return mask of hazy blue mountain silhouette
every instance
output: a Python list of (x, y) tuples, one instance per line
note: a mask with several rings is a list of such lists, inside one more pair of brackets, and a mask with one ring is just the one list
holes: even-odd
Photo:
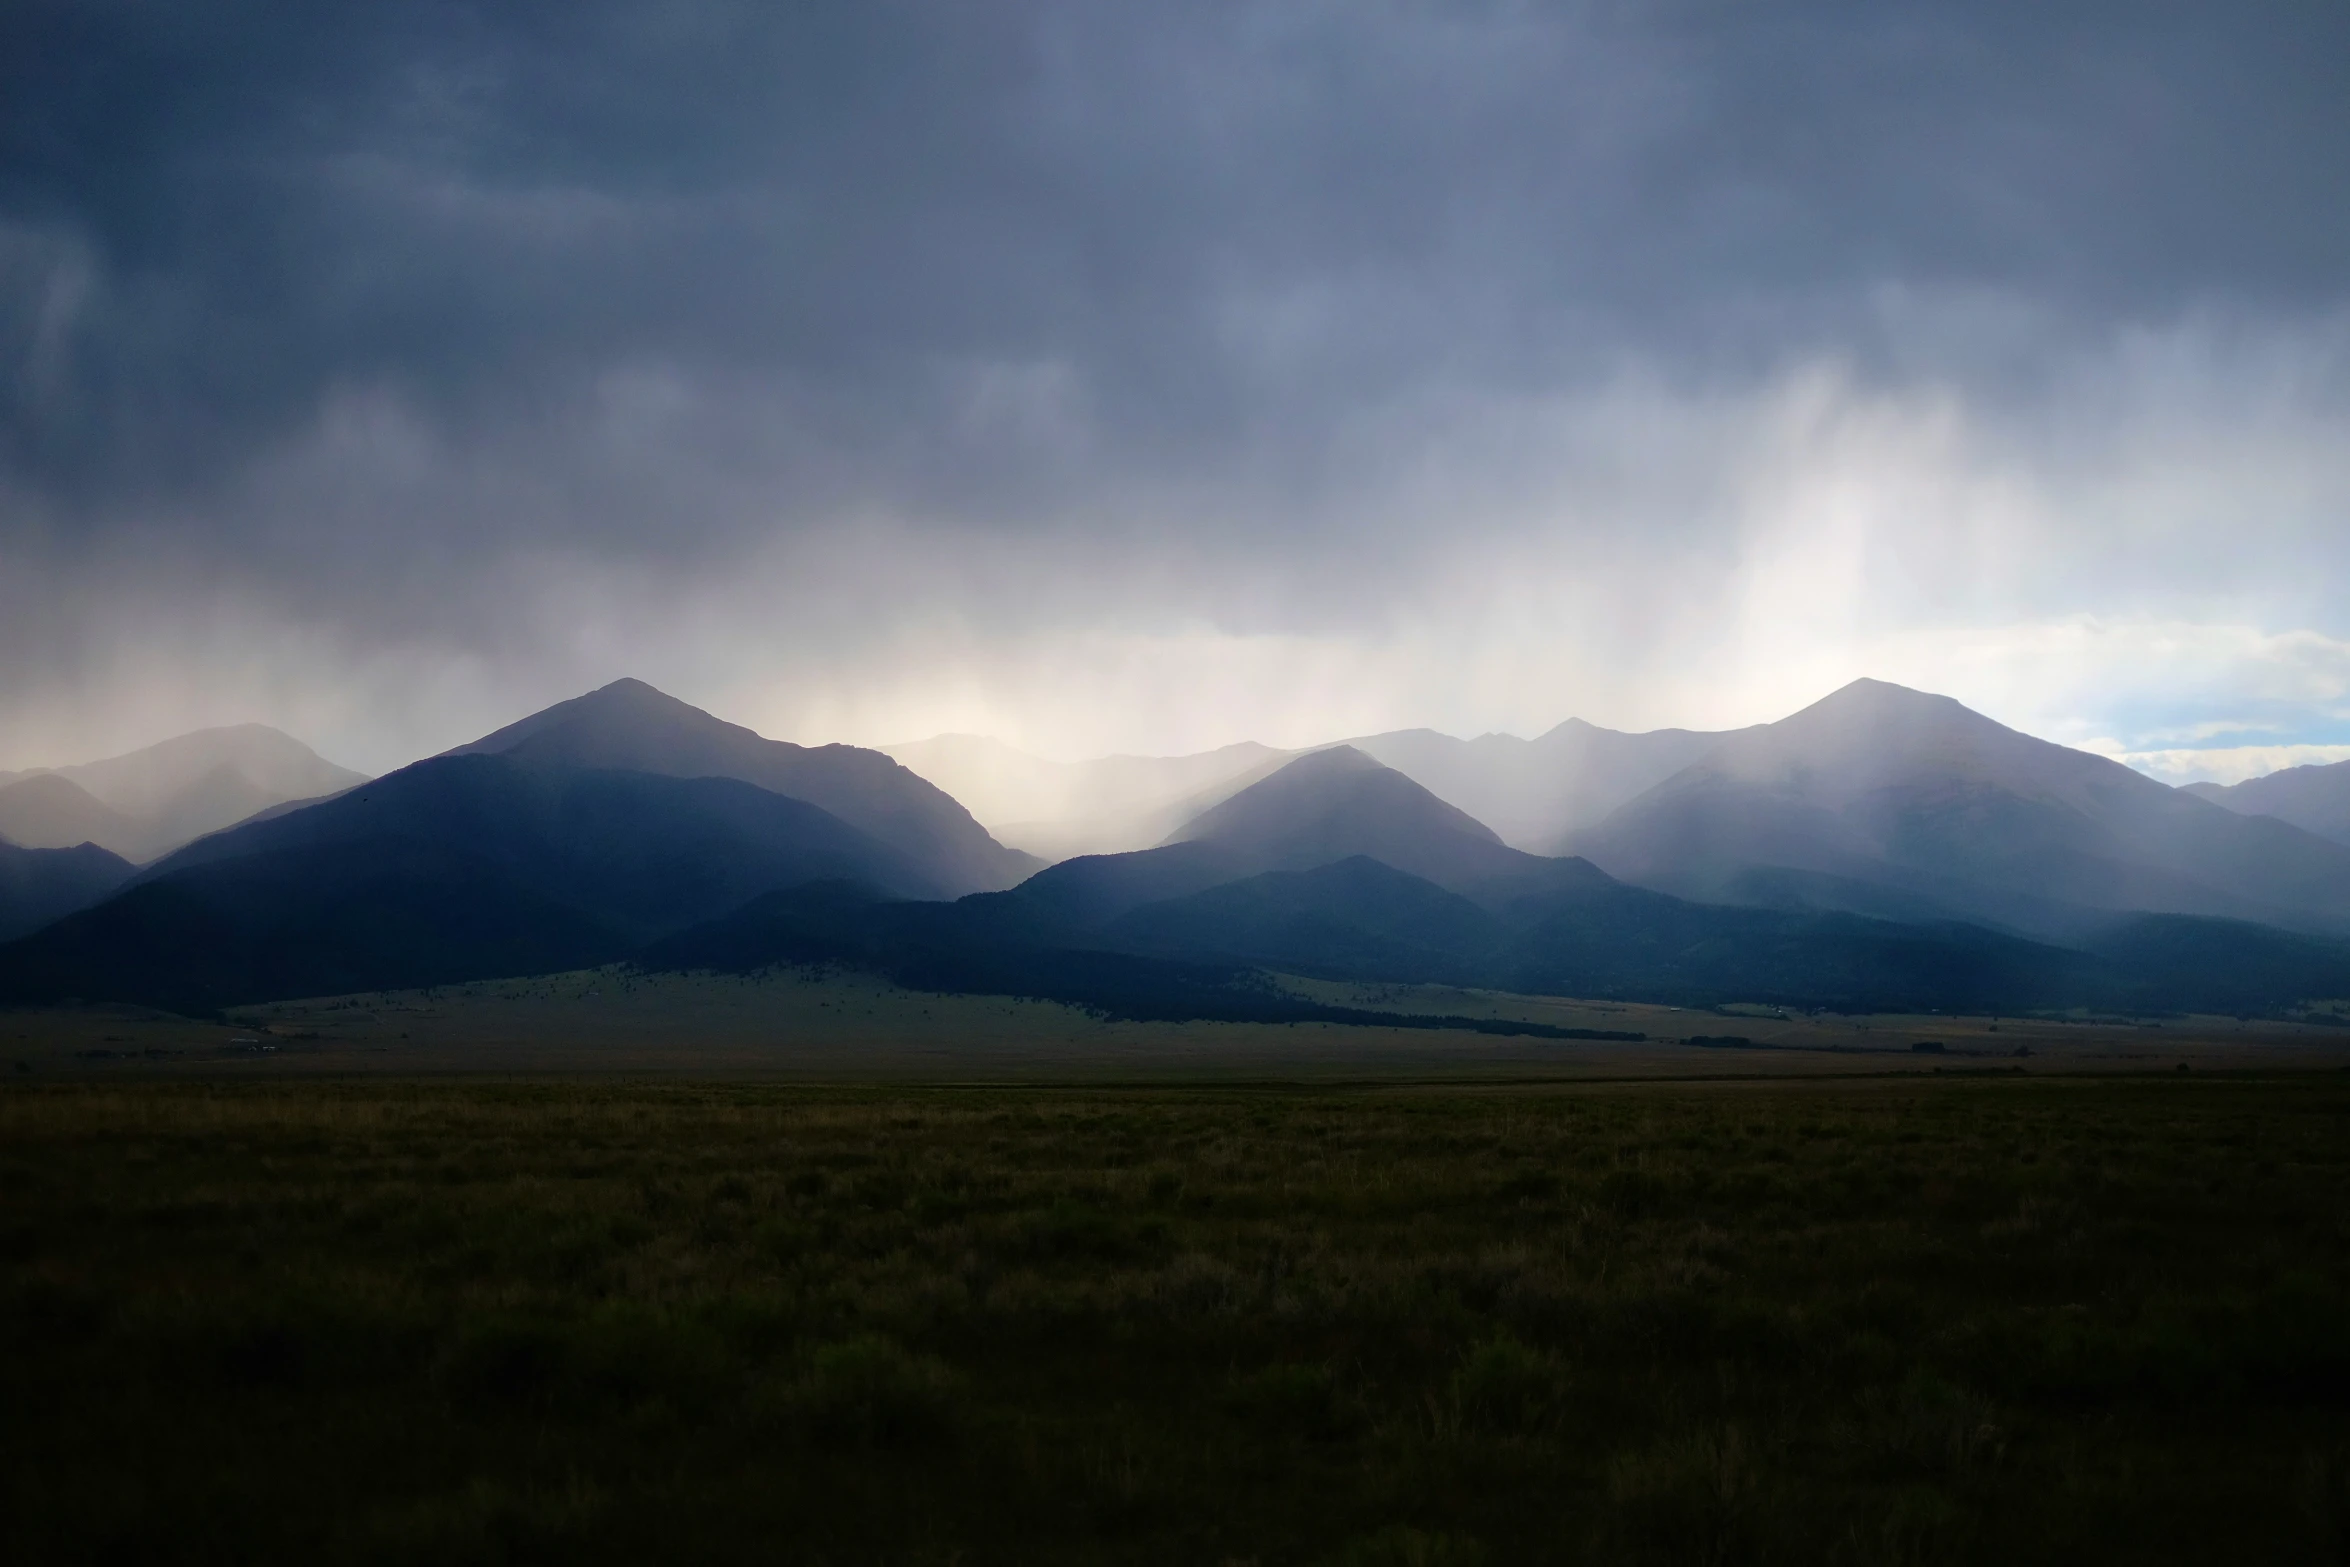
[(2350, 930), (2350, 850), (2275, 820), (2237, 815), (2104, 759), (2021, 735), (1944, 698), (1864, 679), (1782, 721), (1726, 737), (1707, 755), (1572, 839), (1576, 850), (1622, 880), (1698, 899), (1967, 918), (2058, 937), (2085, 935), (2123, 912), (2172, 912), (2323, 930)]
[[(1250, 742), (1179, 757), (1110, 756), (1077, 763), (1047, 762), (984, 736), (945, 735), (884, 749), (964, 802), (999, 837), (1056, 860), (1077, 855), (1128, 852), (1161, 842), (1182, 825), (1312, 750), (1282, 751)], [(1473, 817), (1514, 848), (1554, 853), (1566, 833), (1595, 824), (1621, 804), (1702, 756), (1722, 735), (1681, 730), (1623, 734), (1571, 718), (1532, 740), (1496, 733), (1465, 740), (1425, 729), (1391, 731), (1340, 742), (1409, 777), (1440, 799)]]
[(1022, 882), (1015, 896), (1080, 928), (1098, 927), (1128, 910), (1269, 872), (1307, 870), (1360, 855), (1456, 890), (1554, 874), (1557, 863), (1504, 846), (1490, 829), (1418, 784), (1349, 746), (1307, 753), (1196, 816), (1157, 849), (1068, 859)]
[(2184, 791), (2240, 814), (2272, 817), (2339, 844), (2350, 846), (2350, 761), (2295, 767), (2229, 786), (2201, 783), (2188, 786)]
[(1011, 886), (1042, 863), (996, 842), (955, 799), (883, 753), (842, 744), (808, 747), (771, 740), (668, 696), (641, 681), (625, 679), (536, 713), (454, 751), (450, 755), (498, 753), (526, 766), (626, 770), (683, 778), (728, 777), (817, 806), (897, 850), (952, 895)]
[(126, 860), (97, 845), (86, 843), (71, 847), (26, 847), (0, 840), (0, 942), (9, 941), (104, 899), (134, 874), (134, 867)]
[(1497, 733), (1464, 740), (1422, 728), (1356, 738), (1345, 743), (1408, 777), (1491, 828), (1506, 844), (1540, 854), (1558, 854), (1570, 833), (1599, 823), (1614, 809), (1702, 757), (1727, 735), (1675, 729), (1627, 734), (1571, 718), (1531, 740)]
[(249, 1000), (456, 980), (611, 960), (662, 934), (711, 918), (767, 890), (821, 878), (853, 877), (899, 897), (935, 897), (943, 890), (906, 856), (815, 806), (724, 777), (689, 778), (521, 762), (489, 754), (434, 758), (369, 783), (325, 803), (207, 837), (150, 868), (118, 896), (0, 950), (0, 995), (23, 1000), (75, 996), (209, 1007)]
[(127, 858), (133, 858), (151, 835), (148, 826), (104, 804), (80, 785), (57, 773), (32, 774), (0, 788), (0, 838), (27, 849), (64, 849), (88, 842)]
[(149, 860), (199, 837), (283, 804), (319, 799), (365, 781), (365, 775), (331, 764), (294, 738), (266, 725), (247, 724), (196, 731), (132, 752), (89, 763), (0, 776), (0, 834), (22, 844), (71, 844), (87, 839), (135, 861)]
[(1170, 837), (1169, 844), (1204, 844), (1247, 874), (1279, 870), (1304, 870), (1363, 855), (1435, 883), (1456, 888), (1526, 872), (1533, 857), (1507, 847), (1491, 829), (1400, 772), (1384, 766), (1354, 747), (1342, 745), (1306, 754), (1201, 814)]

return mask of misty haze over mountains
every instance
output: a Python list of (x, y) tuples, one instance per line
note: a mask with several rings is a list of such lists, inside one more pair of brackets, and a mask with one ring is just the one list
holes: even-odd
[[(998, 836), (1048, 858), (1123, 851), (1157, 844), (1196, 815), (1303, 753), (1247, 742), (1179, 758), (1117, 756), (1076, 763), (1047, 762), (985, 737), (957, 735), (883, 748), (961, 800)], [(1406, 775), (1440, 798), (1475, 817), (1511, 846), (1539, 853), (1557, 853), (1568, 837), (1704, 754), (1722, 735), (1674, 729), (1627, 735), (1570, 718), (1533, 741), (1496, 733), (1465, 740), (1421, 728), (1336, 741)]]
[[(626, 679), (369, 782), (355, 779), (270, 730), (210, 731), (111, 762), (45, 772), (7, 785), (38, 824), (189, 823), (266, 795), (265, 804), (141, 867), (100, 844), (0, 844), (1, 999), (119, 999), (188, 1008), (563, 970), (621, 960), (680, 967), (847, 961), (926, 988), (1044, 996), (1127, 1016), (1306, 1017), (1270, 976), (1455, 983), (1546, 994), (1833, 1007), (2277, 1011), (2350, 995), (2350, 846), (2258, 809), (2262, 790), (2178, 791), (2105, 759), (2020, 735), (1945, 698), (1863, 679), (1778, 722), (1725, 733), (1619, 734), (1570, 720), (1532, 741), (1403, 731), (1294, 752), (1247, 744), (1197, 756), (1051, 765), (970, 736), (878, 750), (774, 741)], [(1052, 863), (1002, 842), (915, 763), (961, 784), (985, 812), (1112, 847)], [(2350, 784), (2350, 769), (2298, 769), (2270, 792), (2321, 826)]]
[(89, 841), (133, 861), (150, 860), (201, 836), (278, 805), (330, 795), (366, 781), (366, 775), (333, 765), (287, 734), (266, 726), (252, 724), (197, 731), (127, 754), (81, 765), (0, 773), (0, 838), (25, 848), (63, 848)]

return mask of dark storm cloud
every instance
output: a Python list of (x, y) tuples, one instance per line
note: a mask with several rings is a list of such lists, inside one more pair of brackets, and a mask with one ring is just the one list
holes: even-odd
[[(415, 637), (526, 665), (589, 592), (544, 563), (627, 571), (674, 628), (769, 542), (869, 529), (873, 556), (821, 555), (863, 594), (779, 580), (771, 602), (830, 635), (875, 634), (877, 594), (896, 579), (939, 578), (925, 605), (1004, 634), (1100, 605), (1212, 603), (1225, 623), (1268, 633), (1368, 620), (1420, 589), (1433, 543), (1542, 526), (1580, 544), (1594, 572), (1629, 533), (1682, 531), (1724, 553), (1731, 530), (1707, 454), (1763, 441), (1722, 406), (1832, 364), (1841, 386), (1960, 395), (1977, 417), (2082, 462), (2081, 409), (2118, 385), (2181, 386), (2188, 411), (2233, 396), (2198, 364), (2114, 372), (2114, 341), (2181, 328), (2233, 364), (2232, 322), (2263, 341), (2329, 343), (2349, 299), (2350, 11), (2338, 6), (1863, 4), (638, 4), (16, 3), (0, 9), (0, 568), (0, 656), (67, 693), (144, 572), (326, 629), (365, 651)], [(2260, 382), (2297, 378), (2303, 423), (2350, 397), (2330, 348)], [(2086, 523), (2055, 577), (2102, 566), (2108, 540)], [(2350, 564), (2296, 544), (2320, 588)], [(955, 550), (1004, 543), (996, 568)]]
[[(787, 400), (812, 443), (903, 476), (908, 452), (956, 446), (943, 363), (1053, 362), (1084, 374), (1103, 454), (1147, 467), (1216, 455), (1288, 471), (1347, 406), (1435, 372), (1501, 385), (1552, 381), (1629, 347), (1713, 372), (1826, 335), (1870, 353), (1855, 303), (1873, 283), (2022, 290), (2082, 326), (2204, 297), (2266, 309), (2338, 297), (2350, 268), (2347, 12), (2338, 7), (1364, 6), (102, 5), (8, 7), (0, 192), (9, 220), (7, 461), (34, 486), (75, 496), (196, 482), (306, 421), (333, 388), (390, 387), (452, 429), (503, 432), (564, 415), (588, 377), (632, 362), (760, 383)], [(1033, 465), (959, 451), (938, 488), (1035, 505)], [(1284, 301), (1306, 313), (1288, 355), (1234, 342), (1226, 310)], [(1259, 449), (1268, 418), (1298, 447)]]

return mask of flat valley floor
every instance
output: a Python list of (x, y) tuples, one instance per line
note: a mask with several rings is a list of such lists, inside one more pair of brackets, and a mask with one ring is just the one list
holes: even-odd
[(1107, 1021), (1048, 1001), (912, 992), (863, 974), (787, 969), (751, 975), (643, 974), (620, 968), (234, 1009), (220, 1019), (194, 1020), (129, 1006), (0, 1011), (0, 1070), (21, 1079), (174, 1073), (278, 1078), (307, 1075), (573, 1072), (921, 1082), (1484, 1080), (2074, 1072), (2350, 1067), (2350, 1002), (2325, 1003), (2294, 1022), (2209, 1017), (2107, 1018), (1791, 1015), (1765, 1005), (1698, 1009), (1453, 989), (1285, 981), (1306, 1000), (1425, 1017), (1517, 1020), (1558, 1028), (1645, 1036), (1637, 1041), (1568, 1040), (1440, 1028)]
[[(18, 1061), (0, 1096), (0, 1556), (12, 1562), (1601, 1563), (1634, 1562), (2341, 1562), (2350, 1540), (2350, 1096), (2338, 1034), (2179, 1026), (1702, 1017), (1705, 1035), (1747, 1045), (1604, 1045), (1398, 1030), (1386, 1042), (1102, 1023), (1008, 1003), (909, 997), (838, 979), (644, 983), (619, 974), (287, 1008), (202, 1025), (119, 1011), (0, 1015)], [(1045, 1076), (1110, 1038), (1132, 1048), (1115, 1081)], [(968, 1082), (815, 1081), (846, 1061)], [(1637, 1031), (1664, 1009), (1591, 1009)]]

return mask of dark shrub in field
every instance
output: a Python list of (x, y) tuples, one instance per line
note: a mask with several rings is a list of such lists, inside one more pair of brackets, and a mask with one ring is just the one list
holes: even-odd
[(1565, 1417), (1569, 1392), (1569, 1376), (1564, 1366), (1552, 1355), (1533, 1349), (1504, 1333), (1480, 1343), (1467, 1356), (1451, 1380), (1450, 1393), (1463, 1429), (1523, 1435), (1544, 1431)]
[(868, 1447), (899, 1447), (942, 1442), (953, 1433), (955, 1412), (953, 1376), (940, 1361), (911, 1354), (883, 1336), (866, 1334), (816, 1347), (789, 1393), (790, 1405), (816, 1437)]

